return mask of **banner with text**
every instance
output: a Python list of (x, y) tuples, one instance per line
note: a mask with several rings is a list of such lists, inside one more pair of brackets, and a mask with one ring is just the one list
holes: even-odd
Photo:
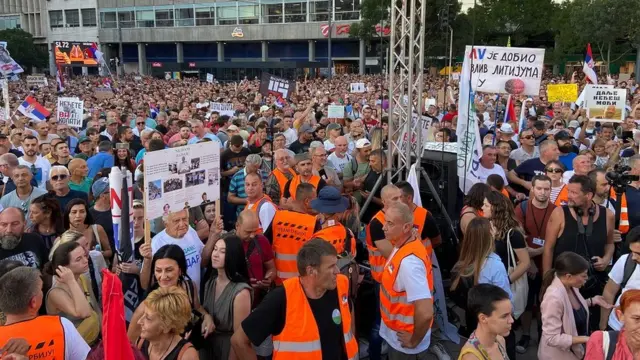
[(626, 95), (627, 89), (599, 89), (587, 84), (585, 92), (585, 102), (587, 111), (587, 115), (591, 120), (614, 122), (620, 122), (624, 120), (625, 114)]
[(364, 83), (351, 83), (350, 86), (350, 92), (353, 93), (362, 93), (366, 92), (366, 87)]
[(549, 102), (558, 102), (556, 101), (565, 102), (575, 102), (578, 98), (578, 84), (551, 84), (547, 86), (547, 97)]
[(345, 117), (344, 109), (345, 107), (341, 105), (330, 105), (328, 106), (327, 117), (330, 118), (334, 118), (341, 119)]
[(220, 148), (218, 142), (203, 142), (181, 147), (149, 152), (144, 154), (145, 174), (145, 201), (146, 219), (151, 220), (187, 208), (195, 207), (211, 201), (220, 200)]
[(206, 76), (206, 80), (208, 83), (212, 83), (214, 82), (214, 78), (213, 74), (209, 73), (207, 73)]
[(48, 86), (48, 82), (46, 76), (42, 75), (28, 75), (26, 78), (27, 85), (30, 87), (37, 87), (39, 88)]
[(266, 96), (271, 94), (284, 99), (289, 99), (287, 98), (295, 92), (295, 88), (296, 84), (295, 81), (282, 78), (273, 75), (265, 72), (263, 72), (261, 78), (260, 86), (259, 90), (262, 95)]
[[(506, 47), (467, 46), (464, 59), (469, 61), (471, 73), (471, 91), (489, 93), (508, 93), (514, 95), (529, 95), (538, 96), (540, 92), (540, 84), (542, 76), (545, 49)], [(461, 81), (465, 81), (463, 73)]]
[(57, 118), (59, 123), (66, 124), (71, 127), (77, 128), (81, 128), (83, 124), (83, 119), (84, 101), (78, 98), (60, 97), (57, 104)]
[(231, 103), (217, 103), (213, 102), (211, 103), (210, 104), (210, 111), (216, 111), (221, 115), (219, 116), (226, 115), (227, 115), (231, 117), (235, 115), (235, 112), (233, 108), (233, 104)]

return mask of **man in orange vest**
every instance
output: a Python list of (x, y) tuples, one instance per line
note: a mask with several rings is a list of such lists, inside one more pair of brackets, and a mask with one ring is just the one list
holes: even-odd
[(343, 275), (339, 274), (337, 266), (337, 254), (335, 248), (322, 239), (315, 238), (304, 244), (297, 255), (296, 262), (300, 275), (286, 280), (282, 286), (272, 290), (260, 304), (241, 324), (232, 337), (231, 342), (237, 357), (244, 360), (253, 360), (257, 358), (253, 346), (259, 346), (269, 335), (273, 336), (273, 360), (284, 360), (307, 359), (311, 360), (334, 359), (358, 359), (358, 344), (353, 332), (355, 325), (351, 312), (348, 294), (348, 279)]
[(295, 192), (299, 184), (304, 183), (310, 183), (316, 191), (316, 195), (326, 184), (326, 182), (318, 176), (312, 174), (312, 164), (310, 154), (307, 152), (295, 155), (296, 167), (297, 175), (294, 176), (286, 183), (281, 202), (285, 208), (291, 199), (296, 200)]
[(315, 190), (311, 184), (303, 183), (297, 186), (296, 195), (296, 200), (289, 202), (290, 210), (277, 210), (269, 231), (265, 232), (265, 236), (272, 241), (276, 268), (276, 284), (280, 284), (285, 280), (297, 276), (298, 272), (296, 265), (296, 255), (305, 242), (311, 239), (313, 233), (319, 229), (317, 222), (316, 216), (309, 214), (313, 211), (310, 207), (311, 201), (316, 198)]
[(276, 168), (272, 172), (266, 181), (265, 190), (266, 193), (276, 205), (280, 205), (280, 199), (284, 192), (285, 186), (292, 177), (296, 175), (295, 171), (290, 166), (291, 157), (286, 149), (279, 149), (274, 152), (274, 160)]
[(346, 255), (355, 256), (356, 250), (356, 240), (352, 232), (344, 226), (341, 222), (343, 214), (349, 208), (349, 200), (341, 195), (340, 191), (336, 188), (332, 186), (326, 186), (319, 192), (318, 197), (311, 202), (312, 208), (319, 214), (318, 219), (321, 224), (321, 229), (312, 235), (313, 238), (321, 238), (330, 243), (335, 247), (339, 255)]
[(30, 359), (85, 359), (90, 350), (90, 348), (69, 320), (58, 316), (38, 316), (38, 312), (42, 304), (43, 298), (41, 273), (38, 269), (22, 266), (9, 271), (0, 277), (0, 307), (6, 316), (5, 326), (0, 326), (0, 349), (4, 349), (7, 344), (12, 339), (24, 339), (29, 344), (29, 348), (25, 354)]
[(385, 213), (385, 223), (383, 228), (386, 238), (390, 240), (393, 245), (392, 252), (385, 263), (381, 278), (380, 297), (380, 310), (382, 321), (380, 328), (380, 336), (387, 341), (389, 348), (388, 359), (420, 359), (427, 358), (431, 337), (431, 325), (434, 314), (432, 295), (433, 287), (432, 275), (430, 271), (432, 265), (426, 250), (419, 238), (415, 235), (412, 212), (405, 204), (398, 202), (390, 206)]
[(264, 194), (262, 178), (258, 173), (248, 173), (245, 177), (245, 190), (247, 203), (245, 208), (257, 214), (259, 221), (259, 233), (261, 234), (269, 229), (277, 209), (268, 196)]

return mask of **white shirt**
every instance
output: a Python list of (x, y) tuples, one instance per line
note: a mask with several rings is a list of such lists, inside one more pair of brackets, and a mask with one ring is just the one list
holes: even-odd
[(349, 154), (345, 153), (345, 156), (341, 158), (336, 153), (335, 151), (328, 156), (328, 163), (335, 169), (338, 174), (342, 174), (343, 170), (346, 165), (346, 164), (350, 162), (352, 158)]
[[(412, 254), (402, 259), (394, 285), (394, 291), (406, 291), (407, 301), (412, 302), (419, 300), (432, 298), (427, 279), (427, 270), (423, 262), (417, 257)], [(429, 348), (430, 342), (431, 329), (429, 329), (419, 344), (413, 349), (403, 348), (397, 337), (397, 333), (386, 326), (383, 320), (381, 321), (379, 334), (392, 348), (405, 354), (417, 354), (425, 351)], [(398, 249), (395, 247), (385, 266), (385, 272), (390, 261), (396, 253)]]
[(563, 182), (564, 184), (568, 184), (570, 179), (575, 174), (574, 170), (568, 170), (563, 173)]
[(492, 169), (488, 169), (482, 166), (482, 164), (479, 164), (478, 171), (477, 169), (476, 174), (480, 182), (486, 183), (487, 178), (492, 174), (496, 174), (502, 177), (504, 182), (505, 186), (509, 184), (508, 183), (504, 170), (501, 166), (496, 163), (493, 167)]
[(291, 144), (297, 140), (298, 140), (298, 136), (297, 132), (294, 128), (290, 128), (286, 130), (283, 133), (286, 139), (286, 147), (288, 148)]
[[(132, 129), (133, 134), (139, 137), (141, 137), (141, 132), (137, 127), (136, 127)], [(147, 130), (152, 131), (153, 131), (153, 129), (145, 126), (145, 129), (141, 131), (147, 131)]]
[(112, 134), (111, 136), (107, 131), (108, 130), (105, 130), (99, 134), (102, 135), (108, 138), (110, 142), (111, 141), (113, 140)]
[(71, 321), (66, 318), (61, 317), (61, 323), (63, 328), (65, 345), (64, 344), (65, 352), (65, 360), (87, 359), (86, 358), (91, 349), (79, 333)]
[(327, 152), (328, 152), (334, 149), (335, 147), (335, 145), (328, 139), (324, 141), (324, 147)]
[[(624, 276), (624, 271), (625, 263), (629, 254), (625, 254), (618, 259), (613, 266), (609, 274), (609, 278), (619, 285), (622, 283)], [(640, 275), (639, 266), (637, 263), (635, 269), (628, 281), (626, 285), (622, 290), (620, 295), (617, 299), (615, 305), (619, 306), (621, 295), (626, 291), (632, 289), (640, 289)], [(615, 313), (615, 311), (611, 311), (609, 318), (608, 325), (615, 330), (621, 330), (622, 325)]]
[(197, 232), (193, 228), (189, 227), (188, 231), (181, 239), (177, 239), (170, 236), (164, 230), (151, 239), (152, 255), (153, 255), (164, 245), (172, 244), (180, 246), (184, 252), (187, 263), (187, 273), (198, 289), (200, 288), (201, 272), (201, 255), (204, 245), (198, 236)]
[[(258, 214), (261, 230), (265, 231), (269, 228), (274, 217), (276, 212), (275, 206), (271, 202), (267, 201), (261, 205)], [(249, 208), (256, 205), (255, 204), (251, 204), (252, 205), (247, 207)]]
[(49, 174), (51, 169), (51, 165), (49, 161), (38, 155), (34, 163), (29, 162), (22, 157), (18, 159), (20, 165), (25, 165), (31, 168), (31, 166), (35, 166), (36, 170), (35, 178), (38, 183), (38, 188), (46, 189), (46, 183), (49, 178)]

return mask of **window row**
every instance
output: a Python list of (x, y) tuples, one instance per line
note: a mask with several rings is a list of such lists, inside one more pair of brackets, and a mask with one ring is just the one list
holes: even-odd
[(55, 10), (49, 11), (50, 28), (76, 27), (97, 27), (97, 17), (95, 8), (89, 8), (87, 9), (77, 9)]
[[(167, 27), (179, 27), (221, 25), (255, 24), (314, 22), (323, 22), (329, 20), (330, 8), (330, 0), (291, 2), (283, 2), (279, 0), (261, 0), (259, 4), (239, 1), (235, 2), (219, 2), (206, 5), (202, 4), (127, 8), (119, 9), (105, 9), (100, 11), (100, 23), (102, 28), (117, 28), (119, 23), (120, 28)], [(360, 15), (360, 5), (359, 0), (333, 0), (334, 6), (334, 20), (358, 20)]]
[(9, 16), (0, 16), (0, 30), (9, 29), (20, 28), (20, 17), (11, 15)]

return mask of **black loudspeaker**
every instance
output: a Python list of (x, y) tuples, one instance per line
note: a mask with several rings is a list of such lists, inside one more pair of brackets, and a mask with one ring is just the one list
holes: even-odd
[[(457, 219), (457, 200), (458, 192), (457, 161), (457, 154), (447, 152), (431, 150), (424, 150), (422, 158), (421, 165), (431, 180), (438, 195), (449, 217), (454, 221)], [(439, 206), (425, 181), (421, 177), (420, 184), (420, 193), (423, 207), (436, 216), (442, 214), (441, 206)]]

